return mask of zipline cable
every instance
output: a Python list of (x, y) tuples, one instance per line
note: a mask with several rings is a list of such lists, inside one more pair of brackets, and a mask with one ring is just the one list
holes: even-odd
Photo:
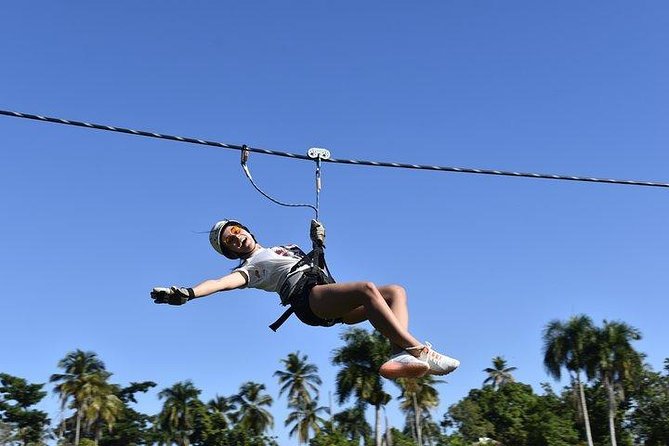
[[(582, 182), (589, 182), (626, 185), (669, 188), (669, 183), (664, 183), (634, 180), (625, 180), (552, 174), (530, 173), (485, 169), (400, 163), (341, 159), (330, 158), (321, 160), (329, 163), (413, 169), (502, 176), (520, 177), (540, 179), (562, 180)], [(250, 152), (313, 161), (310, 157), (304, 155), (279, 151), (223, 143), (195, 138), (184, 137), (145, 131), (129, 129), (115, 126), (97, 124), (18, 112), (12, 111), (0, 110), (0, 115), (68, 125), (124, 133), (134, 135), (209, 146), (240, 151), (245, 150)]]

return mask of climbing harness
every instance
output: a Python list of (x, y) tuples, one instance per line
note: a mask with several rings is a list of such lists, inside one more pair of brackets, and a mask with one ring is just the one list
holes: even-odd
[[(291, 269), (279, 292), (282, 306), (289, 306), (278, 319), (268, 326), (275, 332), (292, 314), (299, 310), (300, 306), (304, 303), (304, 299), (308, 299), (308, 294), (314, 286), (326, 284), (336, 283), (330, 272), (325, 261), (323, 248), (314, 243), (312, 251), (305, 255)], [(304, 316), (298, 314), (301, 320), (309, 325), (331, 326), (341, 321), (337, 320), (326, 320), (319, 318), (309, 311), (306, 321)]]
[[(302, 257), (291, 269), (279, 292), (282, 306), (290, 306), (270, 327), (275, 332), (291, 315), (301, 310), (304, 298), (308, 298), (308, 294), (315, 285), (329, 284), (335, 282), (325, 262), (324, 246), (313, 240), (312, 250), (307, 254), (300, 252)], [(307, 156), (315, 161), (316, 165), (315, 176), (316, 204), (296, 204), (283, 202), (272, 197), (260, 188), (253, 179), (248, 165), (249, 157), (249, 152), (246, 146), (242, 146), (241, 157), (241, 165), (248, 179), (256, 190), (271, 201), (282, 206), (293, 207), (307, 207), (314, 210), (317, 222), (319, 218), (320, 202), (320, 193), (322, 188), (321, 169), (321, 161), (330, 159), (330, 152), (323, 148), (310, 148), (307, 152)], [(298, 313), (298, 317), (304, 322), (310, 325), (320, 325), (329, 326), (335, 324), (339, 320), (326, 320), (319, 318), (309, 310)]]

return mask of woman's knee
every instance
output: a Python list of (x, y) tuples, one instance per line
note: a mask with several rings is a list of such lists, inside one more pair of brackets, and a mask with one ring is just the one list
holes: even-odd
[(377, 300), (382, 297), (378, 289), (374, 283), (370, 282), (358, 282), (357, 285), (357, 290), (365, 301), (370, 301)]
[(393, 295), (403, 296), (406, 297), (406, 291), (404, 287), (400, 285), (396, 284), (392, 284), (387, 286), (390, 291)]
[(387, 299), (394, 301), (407, 301), (407, 294), (405, 289), (402, 285), (393, 284), (382, 287), (382, 292)]

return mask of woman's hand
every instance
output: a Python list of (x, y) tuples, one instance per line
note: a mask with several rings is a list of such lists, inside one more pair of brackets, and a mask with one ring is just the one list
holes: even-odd
[(310, 229), (310, 237), (313, 243), (320, 247), (324, 247), (325, 237), (325, 229), (323, 225), (319, 221), (312, 219)]
[(158, 287), (153, 288), (150, 295), (156, 304), (182, 305), (195, 297), (193, 289), (189, 288), (172, 286), (168, 288)]

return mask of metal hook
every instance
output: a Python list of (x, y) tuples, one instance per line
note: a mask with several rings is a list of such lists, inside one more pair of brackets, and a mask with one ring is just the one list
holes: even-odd
[(244, 165), (247, 163), (249, 156), (248, 146), (247, 145), (243, 145), (241, 151), (241, 164)]

